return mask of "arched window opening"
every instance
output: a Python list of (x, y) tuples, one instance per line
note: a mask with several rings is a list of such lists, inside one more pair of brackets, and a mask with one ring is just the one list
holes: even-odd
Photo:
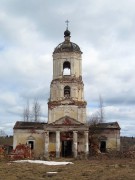
[(63, 75), (71, 75), (71, 69), (70, 62), (66, 61), (63, 63)]
[(69, 98), (70, 96), (70, 87), (69, 86), (65, 86), (64, 89), (64, 96), (65, 98)]

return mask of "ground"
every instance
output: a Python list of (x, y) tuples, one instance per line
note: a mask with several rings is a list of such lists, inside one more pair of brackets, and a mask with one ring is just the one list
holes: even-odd
[[(16, 163), (8, 161), (2, 160), (0, 162), (0, 179), (3, 180), (42, 180), (46, 179), (57, 180), (77, 180), (79, 177), (79, 180), (134, 180), (135, 178), (135, 159), (130, 158), (116, 159), (106, 159), (102, 158), (104, 159), (92, 159), (86, 160), (64, 159), (59, 159), (59, 161), (69, 161), (74, 163), (75, 164), (64, 165), (66, 166), (59, 165), (61, 166), (51, 166), (39, 164), (23, 163)], [(58, 173), (52, 176), (47, 174), (47, 172), (58, 172)]]

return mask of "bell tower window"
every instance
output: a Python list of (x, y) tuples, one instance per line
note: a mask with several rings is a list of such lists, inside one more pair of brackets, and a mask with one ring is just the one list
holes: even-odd
[(70, 62), (66, 61), (63, 63), (63, 75), (71, 75), (71, 69)]
[(64, 97), (66, 98), (70, 98), (70, 87), (69, 86), (65, 86), (64, 89)]

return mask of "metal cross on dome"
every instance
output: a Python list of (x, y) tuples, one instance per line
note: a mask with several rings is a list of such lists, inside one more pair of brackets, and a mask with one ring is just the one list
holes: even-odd
[(69, 22), (67, 19), (65, 22), (67, 26), (67, 30), (68, 30), (68, 26)]

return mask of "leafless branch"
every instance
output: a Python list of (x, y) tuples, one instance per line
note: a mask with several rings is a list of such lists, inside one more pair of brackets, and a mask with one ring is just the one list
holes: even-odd
[(40, 121), (40, 118), (41, 108), (40, 104), (36, 98), (33, 103), (32, 111), (33, 110), (32, 112), (33, 120), (36, 122)]
[(23, 117), (24, 121), (28, 121), (26, 122), (30, 121), (30, 113), (29, 104), (29, 100), (27, 100), (27, 104), (25, 108), (24, 106)]

